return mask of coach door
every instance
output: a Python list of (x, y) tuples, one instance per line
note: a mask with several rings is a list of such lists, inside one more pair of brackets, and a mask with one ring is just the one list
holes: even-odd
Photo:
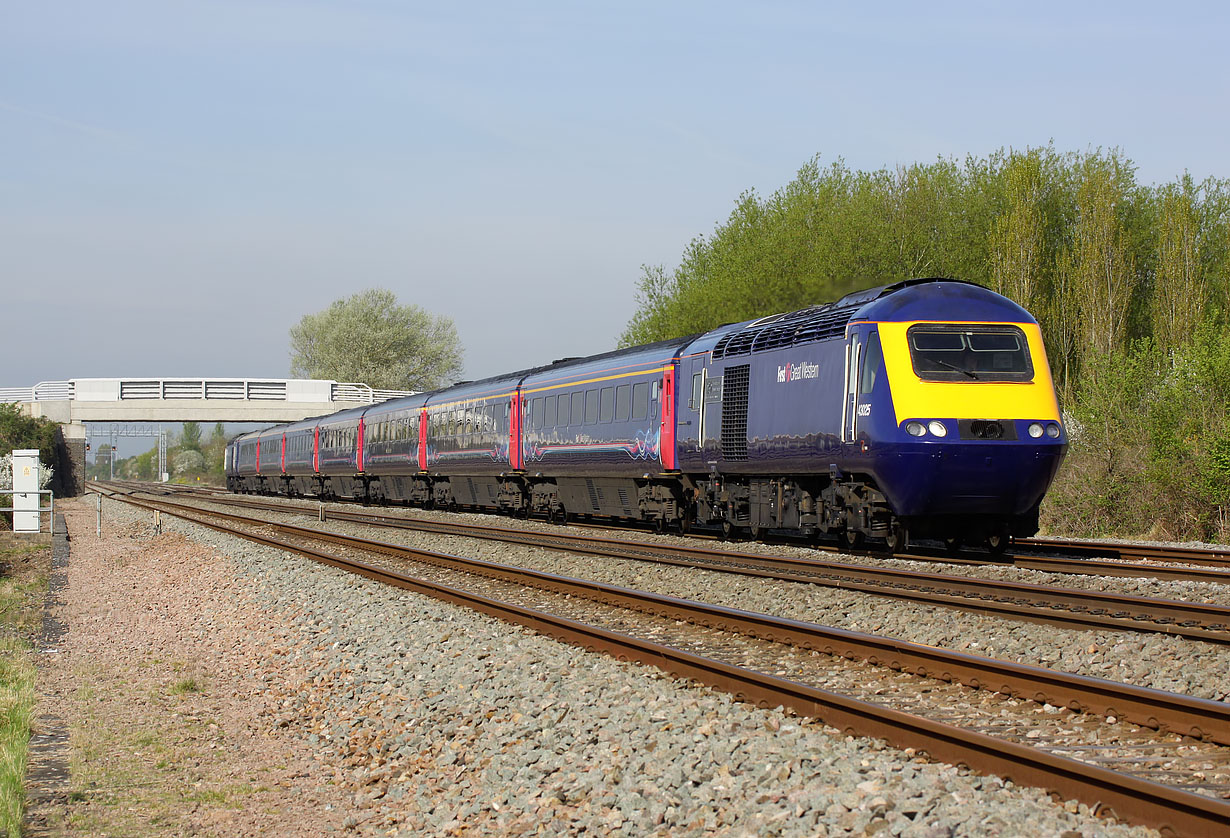
[(863, 348), (862, 339), (858, 331), (854, 331), (847, 340), (845, 366), (845, 390), (842, 419), (842, 442), (852, 442), (856, 439), (857, 427), (857, 411), (859, 371), (861, 367)]
[(708, 354), (699, 354), (680, 360), (679, 367), (682, 380), (679, 387), (680, 399), (677, 409), (678, 444), (681, 451), (700, 457), (704, 456), (706, 438), (715, 450), (705, 461), (713, 460), (716, 456), (716, 441), (714, 435), (721, 417), (710, 408), (707, 412), (705, 394), (712, 385), (706, 362)]

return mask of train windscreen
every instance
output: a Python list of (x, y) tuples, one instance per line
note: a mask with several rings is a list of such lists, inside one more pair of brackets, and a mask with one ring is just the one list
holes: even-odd
[(1022, 330), (1014, 326), (927, 325), (911, 326), (907, 335), (914, 371), (922, 379), (928, 381), (1016, 381), (1020, 382), (1033, 380), (1033, 370), (1027, 342)]

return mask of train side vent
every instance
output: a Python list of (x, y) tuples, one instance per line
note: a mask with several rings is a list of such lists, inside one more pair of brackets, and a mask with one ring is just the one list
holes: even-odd
[(722, 407), (721, 444), (723, 460), (747, 460), (748, 393), (750, 365), (727, 367), (724, 374), (724, 387)]
[(587, 479), (586, 484), (588, 491), (592, 512), (600, 512), (602, 508), (602, 501), (600, 489), (596, 487), (592, 479)]
[(843, 337), (846, 327), (859, 306), (836, 307), (833, 303), (797, 311), (758, 321), (742, 330), (724, 335), (716, 344), (712, 352), (712, 358), (716, 360), (784, 348), (796, 345)]

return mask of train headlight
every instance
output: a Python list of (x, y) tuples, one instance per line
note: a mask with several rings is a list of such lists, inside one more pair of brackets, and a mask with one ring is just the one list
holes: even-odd
[(911, 421), (906, 423), (905, 428), (906, 432), (912, 436), (919, 437), (926, 435), (926, 429), (923, 424), (917, 421)]
[(1028, 427), (1028, 433), (1031, 438), (1040, 438), (1044, 433), (1044, 427), (1039, 423), (1030, 423)]
[(934, 435), (938, 437), (944, 437), (947, 433), (947, 428), (943, 423), (937, 420), (933, 420), (928, 423), (927, 429)]
[(1060, 425), (1053, 423), (1049, 423), (1046, 428), (1046, 432), (1047, 436), (1053, 439), (1058, 438), (1060, 434)]

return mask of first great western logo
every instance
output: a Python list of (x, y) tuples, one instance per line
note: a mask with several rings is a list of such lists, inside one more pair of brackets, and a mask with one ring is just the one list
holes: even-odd
[(797, 364), (789, 364), (777, 367), (777, 383), (789, 383), (794, 381), (818, 378), (819, 370), (819, 365), (804, 361)]

